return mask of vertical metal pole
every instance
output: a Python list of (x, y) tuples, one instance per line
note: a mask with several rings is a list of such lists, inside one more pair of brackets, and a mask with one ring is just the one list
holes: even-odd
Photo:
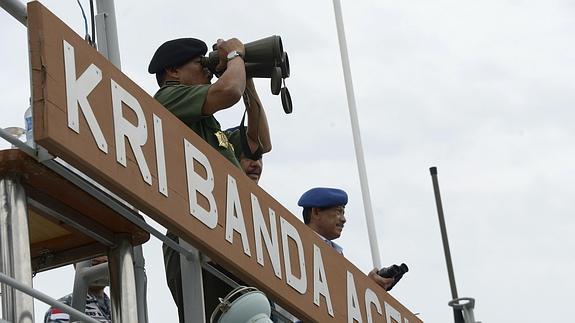
[(112, 0), (96, 0), (97, 10), (97, 15), (96, 17), (98, 21), (97, 41), (99, 50), (103, 55), (119, 69), (121, 69), (121, 64), (119, 46), (117, 31), (116, 19), (114, 1)]
[(117, 235), (117, 245), (109, 250), (108, 256), (110, 276), (110, 281), (112, 312), (112, 321), (126, 323), (138, 323), (136, 291), (135, 278), (133, 262), (133, 252), (131, 242), (131, 236), (128, 234)]
[[(448, 273), (452, 297), (452, 299), (457, 299), (458, 297), (454, 274), (450, 251), (445, 222), (438, 181), (437, 174), (437, 167), (430, 167), (430, 172), (432, 179), (438, 215), (444, 251)], [(456, 323), (464, 323), (463, 318), (461, 310), (454, 309), (454, 315)]]
[[(91, 264), (91, 260), (87, 260), (76, 263), (73, 289), (71, 306), (77, 310), (81, 312), (85, 312), (86, 308), (86, 297), (89, 285), (84, 278), (82, 274), (84, 270), (90, 268)], [(78, 319), (73, 317), (72, 317), (72, 319)]]
[(368, 181), (361, 138), (352, 79), (345, 34), (341, 10), (340, 0), (333, 0), (338, 37), (344, 75), (347, 97), (355, 148), (358, 169), (362, 191), (363, 202), (373, 263), (375, 268), (381, 268), (381, 261), (376, 230), (371, 201)]
[(137, 299), (138, 307), (137, 305), (138, 315), (138, 322), (143, 323), (148, 323), (147, 300), (147, 278), (145, 270), (145, 260), (143, 254), (143, 249), (141, 245), (137, 245), (139, 246), (134, 247), (134, 267), (136, 283), (136, 289)]
[(204, 296), (204, 289), (202, 275), (202, 269), (200, 255), (199, 251), (180, 238), (179, 241), (180, 246), (188, 249), (193, 256), (192, 259), (187, 259), (184, 255), (180, 254), (180, 260), (182, 283), (182, 289), (184, 309), (184, 323), (206, 323), (206, 317), (210, 317), (211, 313), (205, 313)]
[[(86, 301), (89, 288), (94, 282), (98, 281), (99, 286), (104, 282), (109, 286), (109, 275), (108, 264), (107, 262), (92, 266), (92, 260), (86, 260), (76, 264), (75, 273), (75, 277), (73, 289), (71, 306), (79, 311), (85, 312), (86, 308)], [(80, 319), (78, 316), (74, 319)]]
[[(98, 51), (120, 70), (121, 70), (121, 62), (117, 29), (114, 0), (96, 0), (97, 12), (96, 19), (97, 31), (97, 39)], [(145, 271), (145, 263), (142, 246), (136, 246), (134, 249), (134, 261), (136, 280), (136, 286), (138, 305), (138, 315), (140, 323), (148, 323), (147, 306), (147, 279)]]
[[(0, 236), (2, 267), (2, 271), (16, 280), (27, 286), (32, 287), (32, 277), (29, 242), (28, 221), (27, 207), (25, 190), (19, 179), (16, 175), (9, 175), (0, 179)], [(33, 299), (31, 296), (6, 286), (2, 284), (2, 308), (3, 314), (8, 321), (23, 323), (32, 323), (34, 320), (34, 314)]]
[[(4, 184), (3, 179), (0, 183), (0, 197), (2, 202), (0, 212), (0, 271), (9, 276), (13, 276), (12, 271), (12, 261), (10, 251), (11, 241), (9, 240), (10, 236), (9, 225), (10, 220), (9, 216), (9, 212), (4, 210), (4, 202), (7, 197), (5, 195)], [(7, 284), (1, 284), (2, 302), (2, 308), (3, 318), (9, 320), (13, 319), (12, 314), (13, 303), (12, 290)]]

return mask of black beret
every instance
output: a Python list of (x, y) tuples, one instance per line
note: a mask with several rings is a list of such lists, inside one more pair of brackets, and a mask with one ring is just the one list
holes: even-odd
[(231, 128), (224, 130), (228, 137), (229, 142), (233, 145), (235, 155), (238, 161), (240, 160), (241, 155), (243, 148), (242, 144), (240, 126), (235, 127)]
[(305, 208), (314, 207), (321, 208), (337, 206), (346, 205), (348, 201), (348, 197), (346, 192), (340, 189), (332, 188), (316, 187), (318, 188), (313, 188), (304, 193), (300, 198), (298, 202), (298, 205)]
[(165, 68), (179, 66), (196, 57), (205, 55), (207, 52), (207, 46), (203, 41), (193, 38), (181, 38), (168, 41), (162, 44), (156, 51), (153, 56), (148, 68), (148, 72), (152, 74), (163, 72)]

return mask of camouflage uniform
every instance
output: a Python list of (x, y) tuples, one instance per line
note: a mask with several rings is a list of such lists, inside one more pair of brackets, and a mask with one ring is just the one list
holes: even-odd
[[(233, 146), (228, 140), (228, 136), (222, 131), (219, 123), (213, 115), (203, 116), (201, 111), (210, 85), (198, 85), (192, 86), (182, 85), (175, 81), (167, 81), (153, 97), (159, 102), (233, 164), (239, 168), (240, 165), (235, 155)], [(179, 321), (183, 323), (184, 311), (180, 262), (180, 254), (164, 244), (163, 249), (166, 277), (170, 291), (178, 308)], [(219, 303), (218, 297), (225, 297), (232, 289), (231, 287), (203, 269), (205, 309), (207, 318)], [(178, 243), (177, 236), (168, 231), (167, 236)]]

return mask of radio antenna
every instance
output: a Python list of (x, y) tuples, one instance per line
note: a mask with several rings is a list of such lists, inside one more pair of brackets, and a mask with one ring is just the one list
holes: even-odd
[[(452, 296), (452, 300), (448, 304), (453, 307), (454, 317), (454, 323), (475, 323), (473, 311), (475, 300), (472, 298), (459, 298), (458, 295), (456, 286), (454, 273), (445, 222), (437, 175), (437, 167), (430, 167), (430, 171), (432, 179), (440, 227), (443, 245)], [(465, 320), (464, 317), (464, 312), (465, 314)]]

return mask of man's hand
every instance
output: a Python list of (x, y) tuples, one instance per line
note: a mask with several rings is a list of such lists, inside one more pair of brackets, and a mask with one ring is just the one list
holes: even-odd
[(385, 278), (378, 275), (378, 271), (380, 271), (376, 268), (375, 268), (368, 274), (368, 278), (369, 277), (373, 280), (379, 285), (387, 291), (388, 291), (391, 286), (392, 286), (394, 282), (394, 278)]
[(218, 49), (219, 63), (215, 70), (222, 71), (226, 69), (227, 65), (227, 54), (235, 50), (245, 55), (245, 48), (243, 43), (236, 38), (232, 38), (225, 41), (222, 39), (218, 39), (214, 49)]
[(245, 90), (246, 86), (245, 67), (244, 62), (240, 59), (233, 59), (227, 67), (227, 57), (228, 53), (234, 50), (243, 53), (245, 49), (243, 43), (235, 38), (233, 38), (225, 41), (219, 38), (215, 47), (218, 51), (219, 63), (215, 70), (221, 71), (226, 70), (219, 77), (217, 81), (210, 86), (208, 90), (208, 94), (202, 108), (202, 114), (206, 116), (212, 115), (218, 111), (231, 107), (240, 100)]

